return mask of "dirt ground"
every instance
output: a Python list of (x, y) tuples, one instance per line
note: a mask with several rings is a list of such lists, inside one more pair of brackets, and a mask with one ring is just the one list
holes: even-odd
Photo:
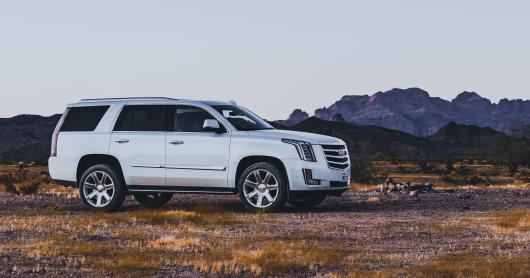
[(287, 206), (282, 212), (271, 214), (259, 214), (246, 212), (236, 196), (198, 195), (175, 195), (169, 206), (156, 210), (145, 210), (129, 196), (121, 211), (110, 214), (89, 212), (83, 206), (75, 191), (51, 187), (29, 195), (0, 192), (0, 276), (135, 276), (139, 275), (184, 277), (223, 276), (351, 277), (434, 276), (443, 277), (530, 276), (530, 191), (525, 187), (468, 188), (421, 194), (417, 197), (396, 193), (382, 195), (372, 191), (349, 191), (341, 197), (330, 197), (318, 208), (302, 211)]

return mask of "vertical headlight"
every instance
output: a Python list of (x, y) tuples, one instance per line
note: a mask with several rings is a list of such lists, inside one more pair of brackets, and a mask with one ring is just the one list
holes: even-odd
[(300, 158), (303, 160), (307, 161), (316, 162), (316, 158), (311, 144), (307, 142), (297, 140), (287, 139), (282, 139), (282, 142), (290, 144), (294, 146), (298, 153)]

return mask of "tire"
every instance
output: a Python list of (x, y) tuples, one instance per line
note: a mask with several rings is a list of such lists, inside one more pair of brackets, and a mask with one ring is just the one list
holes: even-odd
[(326, 199), (326, 195), (321, 194), (323, 195), (309, 196), (311, 197), (297, 199), (289, 200), (289, 204), (297, 208), (303, 209), (307, 209), (315, 207), (319, 205)]
[(286, 179), (282, 173), (277, 167), (270, 163), (264, 162), (260, 162), (252, 165), (245, 169), (239, 178), (238, 187), (238, 191), (241, 201), (246, 208), (252, 211), (271, 212), (281, 209), (285, 204), (287, 200), (288, 185)]
[(158, 208), (163, 206), (169, 202), (172, 199), (173, 195), (172, 193), (133, 193), (133, 195), (136, 201), (145, 206), (151, 208)]
[(79, 182), (80, 196), (85, 206), (94, 211), (104, 211), (108, 212), (115, 211), (121, 206), (127, 194), (127, 190), (126, 186), (120, 177), (111, 166), (104, 164), (97, 164), (87, 169), (83, 174)]

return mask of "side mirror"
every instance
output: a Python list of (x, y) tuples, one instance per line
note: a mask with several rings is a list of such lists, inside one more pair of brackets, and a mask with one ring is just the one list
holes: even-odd
[(203, 130), (208, 131), (215, 132), (217, 133), (221, 131), (221, 129), (218, 121), (214, 119), (205, 119), (203, 125)]

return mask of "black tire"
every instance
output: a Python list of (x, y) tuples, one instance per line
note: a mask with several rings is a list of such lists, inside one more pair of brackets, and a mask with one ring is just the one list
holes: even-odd
[(289, 200), (289, 204), (290, 204), (295, 207), (301, 209), (307, 209), (315, 207), (319, 205), (326, 199), (326, 195), (322, 194), (323, 195), (318, 195), (310, 196), (306, 198), (296, 198), (298, 199)]
[[(241, 175), (238, 182), (238, 191), (240, 199), (244, 206), (251, 211), (272, 212), (279, 210), (285, 205), (287, 198), (288, 187), (286, 178), (276, 166), (270, 163), (264, 162), (258, 162), (246, 168)], [(261, 192), (256, 194), (269, 194), (269, 196), (273, 195), (274, 197), (273, 202), (265, 201), (267, 203), (266, 207), (257, 207), (248, 200), (245, 195), (245, 188), (249, 188), (249, 186), (245, 185), (245, 181), (251, 174), (255, 177), (253, 173), (256, 171), (262, 174), (261, 178), (265, 179), (267, 176), (267, 172), (273, 176), (268, 179), (274, 178), (275, 184), (270, 187), (277, 186), (277, 189), (262, 189), (267, 191), (265, 192)], [(263, 201), (265, 197), (261, 196)], [(260, 183), (263, 185), (266, 183)], [(257, 188), (252, 190), (258, 190)], [(255, 199), (251, 198), (249, 199), (253, 200)]]
[[(115, 211), (120, 208), (127, 194), (127, 188), (121, 177), (116, 172), (112, 167), (106, 164), (97, 164), (89, 168), (84, 172), (79, 181), (80, 196), (85, 206), (94, 211), (103, 211), (110, 212)], [(100, 183), (96, 180), (100, 178), (104, 178), (103, 172), (109, 177), (113, 187), (112, 189), (104, 189), (108, 196), (95, 196), (100, 194), (97, 189), (91, 189), (92, 184), (96, 184), (96, 188)], [(111, 198), (104, 201), (105, 205), (97, 206), (98, 198), (100, 199), (100, 203), (109, 196)], [(108, 178), (102, 182), (102, 183), (105, 188), (110, 185)], [(90, 198), (89, 197), (93, 194), (97, 194)]]
[(169, 202), (172, 199), (173, 195), (172, 193), (133, 193), (133, 195), (136, 201), (145, 206), (151, 208), (158, 208), (163, 206)]

